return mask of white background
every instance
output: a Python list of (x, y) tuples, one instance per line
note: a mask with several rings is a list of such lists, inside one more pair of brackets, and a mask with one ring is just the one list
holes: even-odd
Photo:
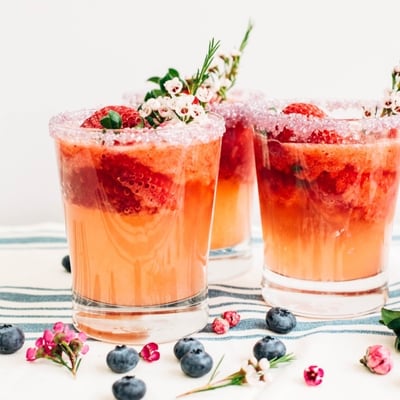
[(66, 110), (121, 102), (123, 92), (144, 89), (147, 77), (163, 74), (168, 67), (176, 67), (183, 75), (194, 73), (201, 63), (211, 37), (222, 41), (221, 49), (228, 51), (239, 44), (249, 19), (253, 20), (255, 27), (242, 62), (238, 85), (245, 88), (257, 88), (274, 97), (293, 97), (366, 98), (381, 97), (385, 88), (389, 87), (392, 67), (400, 62), (400, 0), (248, 0), (244, 1), (230, 0), (141, 0), (13, 0), (3, 2), (1, 8), (0, 39), (1, 51), (0, 68), (0, 225), (45, 222), (62, 222), (63, 216), (53, 144), (48, 134), (48, 120), (53, 114)]

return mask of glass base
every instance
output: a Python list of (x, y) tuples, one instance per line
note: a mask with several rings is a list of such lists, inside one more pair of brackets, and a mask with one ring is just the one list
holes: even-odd
[(89, 337), (106, 342), (118, 344), (145, 344), (151, 342), (162, 343), (175, 341), (185, 336), (195, 333), (206, 326), (209, 314), (206, 291), (195, 297), (178, 302), (157, 306), (135, 307), (109, 305), (92, 301), (74, 294), (72, 303), (73, 307), (72, 317), (74, 325), (78, 330), (86, 333)]
[(264, 270), (261, 285), (262, 295), (264, 299), (271, 307), (276, 306), (286, 308), (296, 315), (306, 317), (327, 319), (355, 317), (375, 312), (381, 309), (385, 304), (388, 297), (387, 278), (386, 274), (381, 273), (373, 277), (363, 279), (339, 282), (306, 281), (285, 277), (268, 270)]
[(208, 283), (220, 283), (237, 277), (248, 271), (252, 265), (252, 250), (250, 241), (247, 241), (238, 245), (231, 247), (210, 250), (209, 254), (208, 273)]

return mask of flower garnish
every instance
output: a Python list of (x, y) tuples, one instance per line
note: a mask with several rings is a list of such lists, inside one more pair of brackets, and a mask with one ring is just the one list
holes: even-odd
[(384, 95), (382, 107), (375, 107), (374, 109), (370, 109), (364, 106), (364, 114), (366, 117), (377, 116), (379, 115), (381, 117), (395, 115), (400, 113), (400, 65), (396, 65), (392, 70), (391, 79), (391, 88), (386, 90)]
[(312, 365), (306, 368), (305, 368), (303, 373), (304, 379), (307, 385), (312, 386), (317, 386), (321, 384), (324, 376), (324, 370), (316, 365)]
[(154, 342), (150, 342), (143, 347), (139, 354), (142, 359), (146, 361), (151, 362), (156, 361), (160, 359), (160, 354), (158, 350), (159, 346), (155, 343)]
[(223, 360), (223, 356), (220, 360), (214, 370), (207, 384), (197, 388), (181, 394), (176, 397), (179, 398), (192, 394), (222, 388), (229, 386), (239, 386), (245, 384), (253, 385), (262, 382), (267, 382), (268, 378), (267, 373), (269, 369), (277, 367), (279, 364), (289, 362), (294, 359), (294, 355), (291, 353), (278, 358), (275, 358), (268, 361), (265, 357), (258, 361), (254, 358), (250, 358), (239, 370), (221, 379), (217, 380), (214, 379)]
[(52, 330), (46, 329), (41, 337), (36, 340), (35, 347), (28, 348), (26, 354), (26, 360), (32, 362), (41, 358), (47, 359), (57, 364), (64, 366), (75, 376), (81, 363), (81, 356), (87, 353), (90, 347), (85, 343), (87, 338), (84, 332), (77, 333), (61, 322), (56, 322), (53, 327)]
[(222, 318), (228, 321), (230, 327), (235, 327), (240, 321), (240, 316), (238, 312), (234, 311), (226, 311), (222, 313)]
[(391, 310), (384, 307), (381, 310), (381, 318), (380, 323), (386, 326), (394, 332), (396, 336), (394, 346), (397, 351), (400, 351), (400, 311)]
[(234, 49), (230, 54), (224, 53), (218, 54), (214, 61), (213, 65), (209, 68), (210, 80), (212, 80), (216, 89), (216, 96), (213, 101), (219, 102), (227, 100), (227, 92), (235, 85), (239, 69), (241, 57), (247, 45), (253, 26), (253, 22), (249, 21), (245, 34), (238, 49)]
[(223, 334), (227, 333), (230, 327), (229, 323), (226, 319), (220, 317), (216, 317), (213, 321), (212, 324), (212, 331), (218, 334)]
[(391, 371), (393, 367), (393, 363), (390, 351), (382, 345), (374, 345), (368, 347), (364, 356), (360, 359), (360, 363), (364, 365), (370, 372), (382, 375), (384, 375)]
[(144, 101), (138, 108), (141, 117), (152, 127), (156, 127), (167, 121), (174, 120), (179, 120), (188, 123), (205, 114), (205, 107), (214, 95), (215, 92), (210, 88), (206, 82), (209, 76), (208, 71), (219, 46), (219, 42), (212, 39), (209, 43), (208, 49), (201, 68), (197, 70), (196, 74), (190, 79), (184, 79), (176, 69), (169, 68), (166, 74), (162, 77), (156, 76), (149, 78), (148, 81), (156, 84), (159, 87), (146, 93)]

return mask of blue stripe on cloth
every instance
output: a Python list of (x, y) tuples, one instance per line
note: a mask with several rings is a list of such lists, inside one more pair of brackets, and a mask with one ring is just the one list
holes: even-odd
[[(28, 339), (38, 335), (58, 321), (71, 324), (71, 288), (38, 288), (26, 286), (7, 286), (0, 286), (0, 319), (8, 321), (15, 321), (27, 334)], [(224, 311), (231, 309), (237, 311), (241, 316), (241, 322), (224, 335), (216, 335), (209, 324), (195, 336), (205, 340), (215, 341), (222, 340), (259, 338), (266, 335), (277, 335), (267, 329), (265, 321), (266, 312), (269, 308), (261, 297), (261, 290), (257, 287), (244, 287), (224, 285), (210, 285), (210, 322)], [(391, 331), (380, 323), (380, 312), (368, 316), (352, 319), (304, 321), (299, 317), (295, 330), (283, 336), (288, 340), (321, 334), (373, 334), (385, 336), (394, 335)], [(390, 295), (391, 303), (390, 307), (394, 309), (393, 304), (400, 302), (400, 282), (396, 282), (390, 285)]]

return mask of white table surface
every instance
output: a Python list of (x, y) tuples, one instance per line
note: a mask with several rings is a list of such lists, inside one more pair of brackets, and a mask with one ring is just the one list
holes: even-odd
[[(239, 369), (243, 362), (251, 356), (255, 341), (267, 335), (279, 336), (286, 346), (288, 352), (295, 352), (296, 360), (279, 368), (271, 370), (269, 382), (255, 386), (230, 387), (191, 396), (187, 399), (290, 399), (303, 400), (349, 398), (350, 394), (362, 399), (397, 398), (400, 390), (400, 354), (394, 350), (394, 334), (379, 322), (380, 313), (353, 319), (327, 321), (298, 318), (298, 324), (293, 331), (285, 335), (277, 335), (267, 330), (264, 321), (268, 308), (262, 300), (259, 287), (261, 262), (261, 242), (256, 240), (253, 245), (254, 255), (252, 268), (244, 275), (230, 281), (210, 285), (210, 322), (225, 310), (237, 310), (242, 318), (240, 324), (224, 335), (217, 335), (208, 329), (195, 335), (201, 340), (216, 363), (223, 354), (224, 358), (218, 377), (222, 377)], [(25, 360), (26, 349), (33, 346), (35, 340), (45, 328), (51, 328), (55, 321), (71, 323), (70, 306), (71, 277), (61, 266), (61, 258), (68, 253), (63, 227), (56, 224), (40, 224), (32, 226), (0, 227), (0, 323), (12, 323), (22, 327), (26, 335), (26, 341), (22, 349), (11, 355), (0, 355), (0, 399), (58, 399), (112, 400), (111, 386), (114, 381), (127, 374), (114, 374), (106, 365), (105, 356), (114, 346), (110, 344), (89, 340), (90, 350), (84, 357), (79, 372), (75, 378), (64, 368), (45, 360), (40, 360), (30, 363)], [(146, 399), (168, 400), (183, 392), (206, 383), (210, 375), (195, 379), (187, 377), (182, 373), (172, 350), (174, 343), (160, 345), (161, 359), (153, 364), (141, 361), (131, 373), (144, 380), (147, 386)], [(395, 367), (389, 374), (382, 376), (370, 373), (359, 361), (368, 346), (376, 344), (386, 345), (392, 352)], [(393, 309), (400, 306), (400, 238), (395, 229), (390, 255), (390, 297), (386, 306)], [(320, 386), (310, 387), (305, 384), (303, 378), (303, 369), (314, 363), (326, 370), (324, 380)]]

